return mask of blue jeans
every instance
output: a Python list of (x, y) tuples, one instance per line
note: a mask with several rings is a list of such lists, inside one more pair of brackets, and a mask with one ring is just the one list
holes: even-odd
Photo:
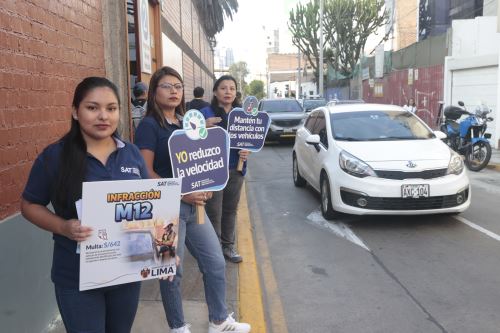
[(225, 262), (217, 236), (210, 221), (205, 214), (205, 224), (197, 224), (196, 219), (196, 208), (181, 201), (179, 224), (177, 254), (181, 259), (181, 264), (177, 268), (176, 276), (172, 282), (165, 280), (160, 280), (160, 289), (164, 308), (168, 324), (172, 329), (181, 327), (185, 324), (182, 303), (182, 298), (180, 285), (182, 276), (182, 264), (184, 253), (184, 242), (193, 257), (197, 260), (200, 271), (203, 275), (205, 295), (210, 321), (222, 321), (227, 319), (225, 269)]
[(55, 291), (58, 307), (66, 329), (67, 333), (130, 333), (138, 306), (141, 283), (139, 282), (125, 284), (84, 291), (80, 291), (77, 289), (66, 288), (55, 285)]

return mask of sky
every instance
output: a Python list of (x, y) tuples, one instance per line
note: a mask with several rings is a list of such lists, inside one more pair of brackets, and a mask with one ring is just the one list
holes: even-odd
[(298, 50), (291, 44), (291, 38), (287, 27), (288, 13), (300, 1), (296, 0), (238, 0), (239, 8), (237, 13), (233, 17), (233, 21), (227, 18), (225, 22), (223, 31), (216, 35), (217, 44), (216, 49), (224, 47), (233, 49), (235, 62), (242, 61), (246, 62), (253, 77), (258, 78), (259, 74), (265, 77), (266, 67), (266, 40), (265, 29), (270, 30), (279, 28), (280, 32), (280, 53), (294, 53)]

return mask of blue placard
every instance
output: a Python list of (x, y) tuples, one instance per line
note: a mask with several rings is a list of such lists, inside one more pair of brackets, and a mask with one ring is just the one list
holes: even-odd
[(229, 163), (229, 137), (227, 132), (221, 127), (206, 128), (205, 124), (205, 120), (201, 112), (194, 110), (190, 110), (185, 115), (183, 121), (183, 130), (176, 130), (169, 139), (168, 143), (173, 173), (174, 177), (182, 177), (182, 186), (181, 193), (185, 194), (202, 191), (215, 191), (223, 189), (228, 181), (229, 175), (228, 167)]
[(266, 135), (270, 125), (270, 118), (266, 112), (259, 112), (257, 108), (258, 100), (253, 96), (248, 96), (243, 103), (243, 108), (235, 108), (228, 114), (228, 130), (230, 141), (230, 147), (233, 148), (245, 149), (254, 152), (261, 150), (265, 142)]

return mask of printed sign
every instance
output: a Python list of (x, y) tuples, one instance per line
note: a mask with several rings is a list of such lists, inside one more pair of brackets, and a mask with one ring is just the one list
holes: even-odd
[(266, 112), (259, 112), (257, 108), (258, 100), (253, 96), (248, 96), (243, 103), (243, 108), (235, 108), (228, 114), (228, 130), (230, 141), (230, 148), (235, 148), (244, 149), (255, 152), (259, 151), (263, 147), (270, 124), (270, 118)]
[(203, 114), (196, 110), (190, 110), (185, 115), (183, 119), (183, 130), (176, 130), (171, 136), (168, 143), (173, 173), (175, 177), (182, 177), (182, 194), (203, 191), (216, 191), (224, 188), (229, 178), (228, 164), (229, 160), (229, 137), (227, 133), (223, 128), (217, 127), (207, 128)]
[(95, 182), (83, 182), (81, 220), (83, 225), (93, 227), (93, 235), (80, 244), (80, 290), (85, 290), (138, 281), (175, 275), (176, 271), (175, 258), (177, 243), (181, 183), (180, 179), (157, 179)]
[(151, 74), (152, 70), (151, 61), (151, 43), (152, 43), (149, 25), (149, 6), (147, 0), (139, 0), (138, 7), (139, 34), (141, 56), (141, 71), (145, 73)]

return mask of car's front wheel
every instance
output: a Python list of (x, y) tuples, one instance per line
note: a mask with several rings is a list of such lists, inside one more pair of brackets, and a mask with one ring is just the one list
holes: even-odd
[(329, 180), (327, 175), (323, 173), (321, 177), (321, 188), (320, 186), (321, 192), (321, 208), (322, 214), (324, 218), (330, 220), (335, 218), (338, 216), (338, 212), (333, 209), (331, 193)]
[(295, 153), (293, 153), (293, 177), (294, 185), (297, 187), (302, 187), (306, 185), (306, 181), (300, 174), (300, 172), (298, 166), (297, 158)]

